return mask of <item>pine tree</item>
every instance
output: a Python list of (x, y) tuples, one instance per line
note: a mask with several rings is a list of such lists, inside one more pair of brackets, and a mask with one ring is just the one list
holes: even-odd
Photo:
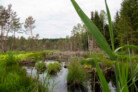
[(1, 47), (2, 51), (6, 52), (5, 43), (5, 36), (4, 36), (6, 29), (5, 31), (6, 27), (6, 23), (7, 24), (10, 17), (10, 16), (8, 12), (5, 8), (6, 7), (0, 6), (0, 19), (1, 33)]
[[(124, 0), (122, 3), (121, 9), (120, 12), (120, 19), (118, 25), (119, 23), (118, 35), (118, 39), (120, 39), (120, 43), (127, 44), (127, 42), (128, 40), (131, 45), (138, 45), (138, 37), (137, 39), (138, 35), (138, 22), (137, 24), (138, 20), (138, 0)], [(132, 52), (134, 53), (133, 49)]]
[(33, 29), (35, 28), (35, 24), (34, 26), (35, 21), (32, 16), (28, 16), (30, 17), (26, 18), (24, 26), (26, 30), (27, 33), (29, 31), (31, 33), (32, 43), (32, 49), (33, 47)]

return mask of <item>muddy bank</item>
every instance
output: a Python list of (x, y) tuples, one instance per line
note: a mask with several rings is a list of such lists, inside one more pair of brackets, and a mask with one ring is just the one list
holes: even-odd
[[(34, 62), (40, 61), (53, 60), (61, 62), (66, 62), (70, 61), (71, 58), (75, 56), (80, 58), (84, 56), (86, 54), (88, 54), (88, 52), (76, 52), (67, 51), (63, 52), (50, 52), (36, 53), (29, 53), (31, 54), (27, 56), (23, 59), (24, 60), (20, 59), (19, 65), (31, 65), (36, 63)], [(25, 55), (21, 56), (24, 57), (24, 56)]]
[(21, 62), (19, 62), (19, 65), (23, 66), (21, 65), (26, 66), (31, 66), (35, 65), (36, 62), (31, 60), (27, 61), (29, 60), (25, 60)]
[(66, 62), (70, 61), (71, 57), (72, 57), (76, 56), (81, 58), (82, 57), (86, 54), (88, 54), (88, 52), (73, 52), (67, 51), (69, 52), (59, 52), (51, 53), (43, 54), (44, 59), (47, 60), (54, 60), (62, 62)]

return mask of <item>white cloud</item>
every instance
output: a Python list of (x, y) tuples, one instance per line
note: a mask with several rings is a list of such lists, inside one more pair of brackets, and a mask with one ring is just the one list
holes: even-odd
[[(7, 4), (12, 4), (15, 11), (17, 11), (18, 16), (20, 17), (22, 22), (24, 22), (25, 18), (26, 18), (29, 16), (33, 16), (36, 21), (36, 27), (34, 30), (34, 34), (40, 33), (39, 34), (41, 39), (42, 38), (53, 38), (66, 37), (66, 35), (70, 35), (72, 29), (74, 25), (78, 24), (76, 23), (81, 23), (81, 21), (74, 9), (72, 5), (70, 0), (2, 0), (1, 3), (5, 6), (9, 5)], [(99, 11), (104, 9), (105, 11), (105, 7), (104, 0), (76, 0), (80, 6), (89, 17), (90, 17), (90, 12), (93, 11), (97, 10)], [(120, 9), (120, 3), (123, 1), (121, 0), (107, 0), (111, 12), (112, 18), (114, 18), (115, 12)]]

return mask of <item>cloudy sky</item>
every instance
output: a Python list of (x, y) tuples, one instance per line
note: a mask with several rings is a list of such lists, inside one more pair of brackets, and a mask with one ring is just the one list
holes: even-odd
[[(36, 27), (33, 32), (34, 32), (34, 35), (39, 34), (40, 38), (63, 38), (71, 34), (71, 31), (74, 25), (75, 25), (78, 23), (82, 23), (80, 19), (74, 9), (72, 5), (70, 0), (0, 0), (0, 4), (1, 4), (6, 7), (8, 4), (12, 4), (13, 6), (13, 10), (15, 10), (20, 18), (21, 18), (21, 22), (25, 22), (23, 21), (29, 16), (33, 16), (33, 17), (36, 21), (35, 26), (36, 24)], [(104, 0), (76, 0), (80, 6), (89, 17), (90, 17), (90, 12), (93, 11), (98, 10), (96, 11), (105, 10), (105, 7)], [(114, 18), (116, 11), (120, 9), (122, 0), (107, 0), (111, 12), (112, 18), (112, 19)], [(24, 35), (22, 36), (28, 37), (28, 36), (24, 34), (21, 34), (17, 36), (19, 36)]]

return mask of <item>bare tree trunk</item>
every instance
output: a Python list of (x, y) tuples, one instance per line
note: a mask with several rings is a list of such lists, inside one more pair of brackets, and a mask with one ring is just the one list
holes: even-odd
[(3, 24), (1, 27), (1, 48), (3, 52), (4, 50), (4, 40), (3, 35), (4, 37), (3, 30)]
[(5, 29), (3, 24), (1, 27), (1, 47), (3, 52), (6, 52), (6, 49), (5, 44), (6, 38), (4, 37)]
[[(131, 34), (131, 45), (134, 45), (134, 43), (133, 39), (135, 38), (132, 32)], [(132, 55), (135, 55), (135, 52), (133, 48), (131, 51)]]
[(93, 38), (91, 41), (90, 36), (88, 36), (88, 44), (90, 55), (92, 53), (93, 47)]
[(88, 34), (88, 51), (90, 52), (91, 51), (90, 46), (90, 38)]
[(70, 48), (72, 52), (72, 41), (70, 39)]
[(14, 30), (13, 37), (11, 49), (13, 50), (14, 45), (15, 41), (15, 32)]
[(132, 49), (132, 50), (132, 54), (134, 57), (135, 53), (134, 49)]
[[(4, 41), (4, 46), (5, 44), (4, 49), (5, 53), (7, 50), (6, 43), (7, 45), (8, 34), (10, 30), (9, 28), (8, 28)], [(9, 26), (8, 25), (8, 27), (9, 27)]]
[(32, 43), (32, 47), (31, 47), (33, 51), (33, 35), (32, 30), (31, 28), (31, 33)]

